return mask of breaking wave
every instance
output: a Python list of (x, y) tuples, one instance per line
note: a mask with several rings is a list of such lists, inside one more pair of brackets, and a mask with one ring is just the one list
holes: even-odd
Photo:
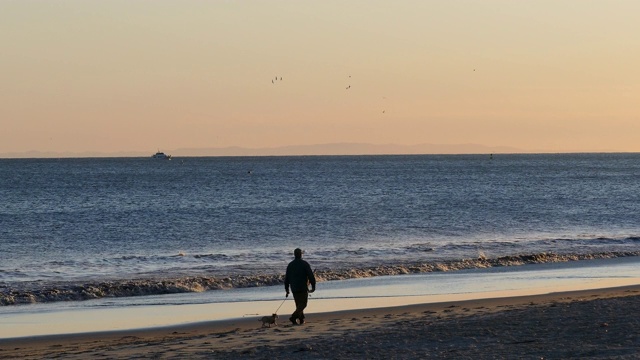
[[(5, 285), (0, 285), (0, 306), (68, 301), (79, 301), (109, 297), (113, 298), (211, 291), (229, 289), (279, 285), (283, 284), (284, 278), (283, 274), (253, 274), (255, 275), (211, 276), (199, 276), (162, 279), (141, 279), (78, 283), (60, 283), (56, 285), (40, 288), (36, 285), (29, 289), (13, 289)], [(318, 282), (381, 276), (455, 271), (469, 269), (517, 266), (528, 264), (536, 264), (640, 256), (640, 251), (630, 251), (626, 252), (605, 252), (586, 254), (563, 254), (547, 252), (523, 255), (513, 255), (488, 258), (482, 254), (477, 258), (456, 260), (384, 265), (345, 269), (321, 269), (314, 271)]]

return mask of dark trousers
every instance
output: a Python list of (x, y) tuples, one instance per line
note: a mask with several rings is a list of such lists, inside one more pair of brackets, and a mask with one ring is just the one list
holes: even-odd
[(303, 320), (305, 317), (303, 311), (307, 306), (308, 300), (308, 293), (307, 291), (303, 291), (301, 292), (293, 292), (293, 295), (296, 306), (296, 309), (292, 315), (293, 320), (294, 319), (299, 319)]

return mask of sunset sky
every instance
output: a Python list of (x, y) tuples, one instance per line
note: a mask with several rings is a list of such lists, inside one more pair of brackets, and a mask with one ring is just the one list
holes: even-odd
[(58, 1), (0, 0), (0, 154), (30, 151), (57, 152), (108, 152), (237, 146), (251, 148), (337, 143), (402, 144), (475, 144), (512, 147), (528, 151), (640, 151), (640, 2), (636, 0), (501, 0), (389, 0), (257, 1), (151, 0)]

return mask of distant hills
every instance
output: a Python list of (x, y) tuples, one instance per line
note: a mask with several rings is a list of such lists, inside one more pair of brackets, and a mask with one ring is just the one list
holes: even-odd
[(417, 154), (460, 154), (483, 153), (520, 153), (521, 149), (506, 147), (491, 147), (473, 144), (444, 145), (436, 144), (403, 145), (389, 144), (382, 145), (359, 143), (331, 143), (329, 144), (303, 145), (268, 148), (247, 148), (237, 147), (215, 148), (191, 148), (177, 149), (173, 152), (174, 156), (267, 156), (304, 155), (376, 155)]
[[(299, 155), (389, 155), (412, 154), (478, 154), (501, 153), (530, 153), (530, 151), (509, 147), (494, 147), (475, 144), (426, 144), (410, 145), (351, 143), (330, 143), (325, 144), (287, 146), (267, 148), (222, 147), (216, 148), (180, 148), (172, 150), (166, 149), (161, 150), (175, 157), (226, 156), (276, 156)], [(147, 152), (134, 151), (122, 152), (46, 152), (36, 151), (0, 153), (0, 158), (60, 158), (83, 157), (144, 157), (151, 156), (156, 151), (152, 150)]]

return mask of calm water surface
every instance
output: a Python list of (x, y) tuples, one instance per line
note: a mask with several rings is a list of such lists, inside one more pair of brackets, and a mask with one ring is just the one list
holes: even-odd
[(551, 155), (487, 155), (259, 157), (177, 158), (169, 161), (146, 158), (77, 159), (0, 159), (0, 303), (10, 304), (214, 289), (220, 286), (235, 287), (271, 285), (278, 280), (295, 247), (302, 247), (318, 272), (329, 271), (355, 277), (348, 272), (384, 265), (402, 266), (543, 253), (627, 255), (640, 251), (640, 154), (559, 154)]

